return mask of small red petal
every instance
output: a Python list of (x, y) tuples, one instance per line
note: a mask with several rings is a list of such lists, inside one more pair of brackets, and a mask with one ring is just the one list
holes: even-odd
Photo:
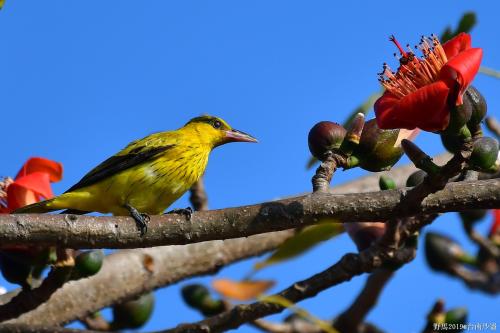
[(443, 48), (448, 58), (448, 59), (454, 56), (455, 56), (461, 52), (471, 48), (471, 37), (469, 34), (465, 33), (462, 32), (450, 40), (443, 44), (442, 45)]
[(32, 203), (38, 202), (41, 198), (49, 199), (53, 197), (53, 193), (50, 184), (50, 178), (48, 174), (44, 172), (35, 172), (19, 178), (7, 188), (7, 205), (9, 210), (14, 210), (16, 209)]
[(409, 129), (413, 129), (417, 127), (423, 130), (432, 132), (436, 131), (443, 130), (448, 126), (449, 120), (449, 110), (447, 104), (447, 100), (450, 89), (443, 81), (438, 81), (431, 84), (427, 85), (408, 95), (400, 99), (389, 93), (385, 93), (375, 104), (375, 111), (378, 126), (383, 129), (404, 128)]
[(55, 182), (60, 181), (62, 177), (63, 169), (62, 164), (51, 160), (39, 157), (33, 157), (28, 159), (23, 166), (16, 176), (16, 181), (18, 177), (25, 176), (32, 173), (37, 172), (43, 172), (48, 174), (51, 182)]
[(439, 75), (442, 80), (446, 82), (449, 87), (455, 87), (457, 82), (459, 88), (456, 105), (462, 104), (462, 95), (473, 80), (479, 69), (481, 62), (483, 53), (481, 48), (470, 48), (449, 59), (449, 60), (442, 68)]
[(489, 233), (490, 236), (496, 233), (497, 233), (500, 228), (500, 209), (496, 209), (493, 211), (494, 215), (494, 220)]

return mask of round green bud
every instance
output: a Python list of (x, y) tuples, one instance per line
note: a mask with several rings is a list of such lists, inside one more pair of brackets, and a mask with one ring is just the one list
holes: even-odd
[(473, 148), (472, 154), (470, 160), (472, 166), (480, 170), (487, 170), (494, 166), (497, 160), (498, 156), (499, 148), (499, 144), (497, 140), (489, 137), (482, 137), (474, 141)]
[(407, 178), (406, 185), (408, 187), (413, 187), (418, 185), (422, 183), (427, 175), (428, 174), (424, 171), (422, 170), (418, 170), (414, 172)]
[(88, 277), (97, 274), (101, 268), (103, 263), (104, 258), (104, 254), (102, 250), (94, 250), (90, 251), (79, 253), (75, 259), (75, 268), (79, 274), (80, 277)]
[(183, 298), (186, 303), (191, 307), (197, 309), (201, 309), (206, 299), (211, 299), (210, 293), (208, 289), (204, 286), (200, 284), (190, 284), (182, 287), (181, 292)]
[(112, 309), (113, 317), (112, 328), (115, 330), (129, 328), (138, 328), (144, 325), (150, 318), (154, 308), (154, 297), (153, 293), (147, 293), (134, 300), (115, 305)]
[(385, 190), (396, 189), (397, 187), (395, 181), (390, 177), (385, 175), (381, 175), (379, 179), (379, 186), (381, 190)]
[[(468, 315), (468, 312), (466, 308), (454, 308), (454, 309), (447, 311), (445, 317), (445, 322), (449, 324), (456, 324), (454, 325), (466, 324)], [(450, 330), (450, 332), (462, 332), (462, 330)]]
[(308, 142), (310, 151), (314, 157), (321, 161), (325, 160), (326, 154), (330, 151), (335, 151), (339, 149), (343, 141), (346, 134), (346, 129), (340, 125), (336, 123), (328, 121), (322, 121), (313, 126), (309, 133), (308, 138)]

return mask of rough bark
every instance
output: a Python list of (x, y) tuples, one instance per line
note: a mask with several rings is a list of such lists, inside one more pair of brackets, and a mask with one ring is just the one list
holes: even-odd
[(131, 248), (167, 245), (179, 245), (214, 240), (235, 238), (305, 226), (313, 224), (319, 219), (325, 217), (336, 218), (343, 221), (384, 221), (396, 216), (400, 218), (420, 214), (441, 213), (460, 210), (475, 209), (487, 209), (500, 207), (500, 179), (469, 182), (459, 182), (450, 184), (440, 191), (428, 196), (421, 204), (408, 209), (399, 203), (402, 197), (406, 200), (422, 199), (406, 197), (407, 189), (358, 194), (343, 194), (315, 193), (303, 196), (248, 206), (200, 212), (195, 212), (189, 221), (182, 215), (172, 215), (152, 216), (146, 235), (141, 236), (136, 227), (135, 221), (129, 217), (26, 214), (23, 215), (0, 215), (0, 242), (5, 245), (14, 244), (39, 244), (43, 245), (56, 244), (63, 247), (78, 248)]

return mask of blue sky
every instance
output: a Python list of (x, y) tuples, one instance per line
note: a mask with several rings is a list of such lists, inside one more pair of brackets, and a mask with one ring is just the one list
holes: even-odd
[[(178, 128), (192, 117), (207, 113), (220, 116), (234, 126), (259, 138), (259, 145), (235, 144), (220, 147), (212, 155), (205, 177), (211, 209), (253, 203), (310, 190), (311, 171), (304, 169), (308, 157), (307, 132), (319, 120), (341, 121), (371, 93), (379, 89), (376, 74), (385, 60), (394, 63), (394, 48), (386, 38), (393, 33), (404, 43), (414, 44), (422, 34), (441, 33), (448, 24), (456, 25), (464, 11), (475, 10), (479, 23), (472, 33), (473, 45), (484, 48), (483, 64), (500, 70), (500, 45), (498, 41), (498, 3), (459, 1), (382, 2), (286, 1), (66, 1), (8, 1), (0, 14), (0, 81), (3, 145), (0, 175), (13, 175), (29, 156), (42, 156), (62, 162), (65, 168), (64, 179), (53, 187), (58, 194), (77, 181), (91, 168), (133, 140), (154, 132)], [(444, 298), (450, 307), (467, 306), (470, 311), (470, 323), (498, 321), (498, 300), (466, 289), (462, 283), (432, 272), (427, 268), (421, 250), (416, 261), (399, 271), (384, 293), (378, 306), (367, 318), (389, 332), (417, 332), (423, 327), (426, 313), (438, 297)], [(340, 237), (295, 261), (262, 271), (258, 277), (278, 279), (274, 291), (326, 268), (346, 252), (356, 250), (348, 238)], [(180, 301), (178, 285), (158, 291), (155, 315), (144, 329), (149, 330), (171, 327), (181, 321), (192, 321), (201, 318)], [(333, 317), (349, 304), (362, 286), (365, 277), (361, 277), (299, 304), (323, 319)], [(479, 74), (474, 84), (487, 98), (490, 114), (499, 116), (500, 98), (500, 80)], [(440, 217), (428, 230), (447, 232), (473, 249), (464, 236), (455, 214)], [(416, 142), (430, 154), (440, 153), (443, 149), (437, 136), (424, 133)], [(241, 278), (252, 264), (247, 262), (228, 267), (219, 274), (225, 277)], [(364, 174), (361, 169), (335, 174), (333, 185)], [(184, 197), (173, 206), (186, 207), (189, 201)], [(249, 327), (241, 327), (240, 332), (252, 332)], [(481, 225), (482, 231), (487, 229), (488, 221)], [(210, 278), (193, 280), (207, 283)]]

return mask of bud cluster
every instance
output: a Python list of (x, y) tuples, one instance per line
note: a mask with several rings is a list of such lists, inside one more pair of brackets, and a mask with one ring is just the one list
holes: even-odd
[(345, 169), (352, 168), (358, 166), (366, 170), (376, 172), (389, 169), (400, 159), (403, 154), (403, 150), (400, 143), (403, 138), (415, 136), (416, 131), (410, 131), (398, 129), (385, 130), (378, 128), (375, 118), (365, 122), (364, 115), (360, 113), (354, 119), (349, 130), (336, 123), (328, 121), (323, 121), (318, 123), (310, 130), (308, 138), (309, 148), (312, 154), (322, 162), (331, 154), (335, 154), (345, 157), (346, 163), (341, 166)]

